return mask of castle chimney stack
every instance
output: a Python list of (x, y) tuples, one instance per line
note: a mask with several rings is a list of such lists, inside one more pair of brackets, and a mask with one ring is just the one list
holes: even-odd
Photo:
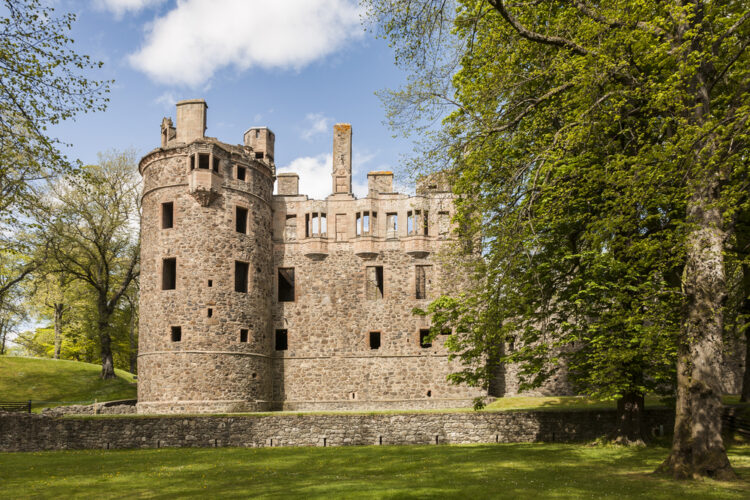
[(206, 113), (207, 107), (206, 103), (203, 99), (182, 100), (176, 104), (177, 110), (177, 135), (176, 140), (179, 142), (189, 143), (204, 137), (206, 128)]
[(244, 145), (253, 149), (256, 159), (266, 159), (273, 163), (274, 155), (275, 134), (266, 127), (250, 127), (244, 134), (243, 139)]
[(351, 125), (346, 123), (334, 124), (333, 139), (333, 168), (332, 172), (333, 190), (333, 194), (352, 194), (352, 132)]

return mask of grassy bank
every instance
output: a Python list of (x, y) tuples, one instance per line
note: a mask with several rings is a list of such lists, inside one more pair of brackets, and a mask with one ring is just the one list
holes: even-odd
[(41, 402), (79, 402), (108, 401), (122, 399), (132, 399), (136, 397), (135, 381), (132, 375), (121, 370), (116, 370), (117, 379), (104, 381), (100, 378), (101, 366), (93, 364), (72, 361), (0, 356), (0, 399), (4, 401), (24, 401), (32, 399), (34, 407), (57, 405)]
[(381, 447), (222, 449), (176, 449), (101, 451), (82, 451), (0, 454), (0, 485), (4, 498), (178, 498), (191, 497), (222, 498), (270, 497), (316, 498), (559, 498), (735, 499), (750, 498), (750, 445), (730, 448), (730, 458), (742, 480), (735, 483), (704, 481), (679, 482), (650, 473), (668, 452), (662, 447), (634, 448), (552, 444), (505, 444), (498, 445)]

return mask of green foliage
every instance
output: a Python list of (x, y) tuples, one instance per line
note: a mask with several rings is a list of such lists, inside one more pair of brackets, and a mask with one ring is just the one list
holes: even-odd
[[(400, 0), (370, 2), (370, 12), (380, 20), (383, 34), (402, 49), (399, 57), (416, 59), (415, 73), (424, 74), (425, 61), (438, 49), (418, 42), (443, 31), (444, 22), (435, 9), (453, 21), (453, 37), (441, 56), (431, 56), (439, 64), (459, 47), (461, 61), (444, 92), (420, 93), (441, 88), (430, 77), (389, 97), (391, 116), (416, 117), (440, 100), (456, 105), (420, 158), (428, 165), (450, 165), (454, 189), (459, 196), (457, 222), (464, 249), (478, 248), (465, 266), (475, 285), (457, 297), (443, 297), (429, 306), (434, 333), (448, 326), (457, 331), (447, 344), (464, 363), (465, 369), (450, 376), (454, 381), (487, 387), (501, 365), (519, 362), (524, 388), (539, 386), (563, 365), (580, 391), (601, 398), (617, 398), (626, 393), (672, 392), (676, 351), (686, 297), (682, 288), (687, 236), (694, 227), (687, 222), (688, 203), (705, 177), (721, 176), (720, 208), (728, 224), (747, 203), (750, 58), (746, 49), (750, 38), (747, 2), (678, 3), (618, 1), (590, 8), (587, 2), (538, 2), (531, 4), (470, 0), (455, 2)], [(471, 255), (458, 249), (454, 267)], [(696, 90), (711, 87), (708, 97)]]
[[(465, 446), (383, 446), (324, 448), (232, 448), (216, 449), (100, 450), (1, 454), (0, 465), (4, 471), (3, 486), (6, 495), (13, 498), (26, 497), (53, 498), (77, 496), (103, 498), (142, 497), (179, 497), (245, 498), (252, 497), (349, 498), (558, 498), (740, 499), (747, 497), (747, 481), (750, 477), (750, 448), (742, 445), (729, 451), (743, 482), (734, 484), (709, 480), (702, 482), (675, 481), (650, 473), (666, 450), (660, 447), (637, 448), (556, 444), (494, 444)], [(104, 477), (108, 479), (106, 488), (101, 488)]]
[(59, 402), (80, 402), (107, 401), (125, 399), (135, 399), (137, 390), (132, 375), (121, 370), (116, 371), (117, 377), (112, 380), (103, 380), (99, 377), (100, 367), (93, 364), (72, 361), (0, 356), (0, 392), (3, 400), (14, 401), (25, 401), (30, 399), (37, 402), (33, 407), (46, 407), (59, 405), (40, 403), (44, 401)]
[(107, 82), (89, 79), (87, 72), (101, 67), (102, 63), (94, 61), (70, 48), (73, 42), (69, 36), (76, 14), (59, 14), (43, 0), (4, 0), (0, 12), (0, 116), (0, 225), (13, 225), (22, 221), (22, 216), (35, 206), (37, 182), (59, 173), (72, 171), (73, 167), (59, 151), (60, 142), (48, 135), (48, 127), (81, 113), (103, 110), (108, 100), (102, 96), (109, 91)]

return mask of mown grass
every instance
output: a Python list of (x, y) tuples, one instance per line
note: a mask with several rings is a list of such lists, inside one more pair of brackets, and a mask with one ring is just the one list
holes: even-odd
[(104, 381), (100, 378), (101, 366), (92, 364), (73, 361), (0, 356), (0, 401), (25, 401), (31, 399), (33, 407), (56, 406), (62, 402), (80, 402), (107, 401), (123, 399), (132, 399), (136, 397), (135, 381), (132, 375), (122, 370), (116, 370), (117, 379)]
[(739, 482), (695, 481), (677, 481), (651, 473), (668, 452), (664, 447), (634, 448), (536, 443), (526, 444), (380, 447), (221, 449), (176, 449), (18, 453), (0, 454), (0, 489), (4, 498), (245, 498), (249, 497), (284, 498), (493, 498), (619, 499), (636, 498), (661, 499), (745, 499), (750, 497), (750, 445), (730, 448), (730, 458), (740, 478)]

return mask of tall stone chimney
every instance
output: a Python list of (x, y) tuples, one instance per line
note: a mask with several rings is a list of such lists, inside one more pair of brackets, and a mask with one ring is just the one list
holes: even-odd
[(179, 142), (189, 143), (204, 136), (206, 128), (206, 113), (207, 107), (206, 103), (203, 99), (181, 100), (176, 105), (177, 109), (176, 140)]
[(342, 123), (334, 124), (333, 133), (333, 163), (332, 176), (333, 194), (352, 194), (352, 130), (350, 124)]

